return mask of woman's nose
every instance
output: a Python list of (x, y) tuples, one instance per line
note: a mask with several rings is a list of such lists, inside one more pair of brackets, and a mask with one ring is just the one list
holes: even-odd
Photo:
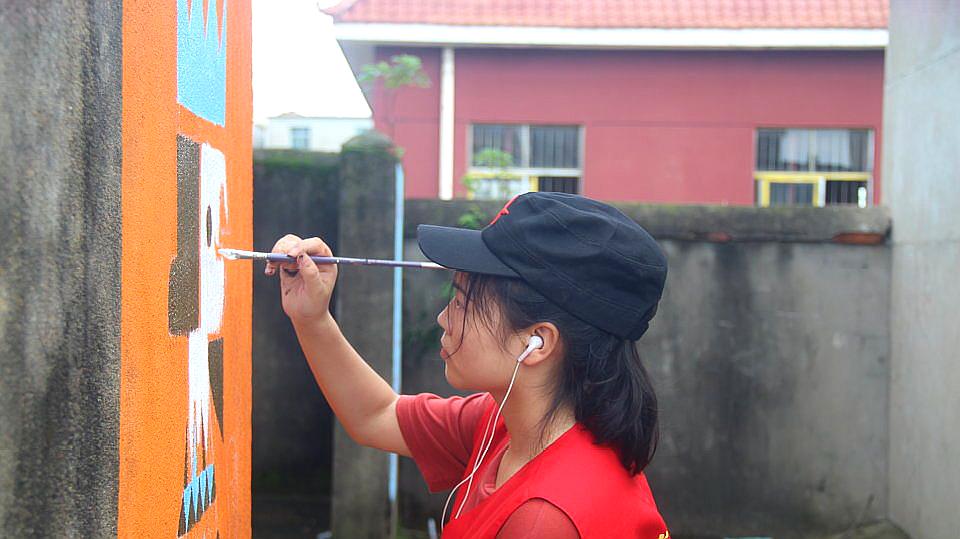
[(437, 322), (440, 327), (446, 332), (448, 332), (448, 328), (446, 327), (447, 315), (446, 315), (449, 304), (438, 314), (437, 318)]

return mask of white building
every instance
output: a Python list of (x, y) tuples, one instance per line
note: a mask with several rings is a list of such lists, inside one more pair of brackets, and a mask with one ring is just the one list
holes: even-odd
[(364, 131), (373, 129), (372, 118), (312, 117), (304, 116), (294, 113), (285, 113), (267, 119), (266, 123), (255, 125), (253, 147), (259, 149), (294, 149), (329, 152), (339, 152), (343, 143)]

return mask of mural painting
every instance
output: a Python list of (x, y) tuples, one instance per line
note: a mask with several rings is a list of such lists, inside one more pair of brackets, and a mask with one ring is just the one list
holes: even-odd
[(219, 257), (221, 210), (227, 216), (225, 159), (222, 153), (206, 144), (202, 145), (183, 136), (177, 136), (177, 255), (171, 265), (168, 292), (168, 323), (170, 334), (188, 337), (188, 395), (186, 440), (185, 444), (183, 505), (179, 525), (179, 535), (183, 535), (195, 525), (214, 500), (216, 490), (215, 477), (213, 433), (210, 423), (212, 407), (217, 423), (217, 432), (222, 433), (222, 390), (223, 340), (220, 336), (224, 299), (224, 261)]
[(226, 265), (217, 250), (222, 247), (248, 248), (252, 241), (250, 0), (126, 0), (123, 13), (123, 211), (121, 359), (120, 494), (117, 531), (120, 536), (244, 537), (250, 535), (250, 320), (251, 298), (250, 267)]

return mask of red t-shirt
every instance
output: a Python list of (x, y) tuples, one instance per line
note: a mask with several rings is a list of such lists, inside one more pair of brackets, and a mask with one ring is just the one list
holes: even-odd
[[(404, 439), (431, 492), (435, 492), (452, 489), (466, 474), (466, 468), (471, 455), (473, 441), (477, 430), (486, 427), (479, 424), (484, 412), (489, 408), (492, 398), (488, 393), (480, 393), (464, 397), (441, 398), (428, 392), (416, 395), (402, 395), (397, 404), (397, 419)], [(537, 498), (523, 503), (507, 520), (496, 536), (500, 539), (539, 538), (580, 539), (576, 526), (562, 510), (545, 500)], [(484, 458), (492, 464), (485, 468), (486, 476), (475, 475), (463, 512), (469, 511), (495, 491), (496, 475), (504, 450), (495, 453), (491, 452)]]

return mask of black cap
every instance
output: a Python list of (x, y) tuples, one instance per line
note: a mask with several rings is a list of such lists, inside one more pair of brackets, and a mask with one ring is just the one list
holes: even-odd
[(590, 324), (625, 339), (636, 340), (645, 332), (661, 298), (667, 271), (666, 257), (657, 243), (642, 227), (618, 210), (606, 204), (577, 195), (535, 192), (519, 195), (506, 204), (493, 221), (481, 231), (428, 225), (418, 226), (418, 241), (423, 254), (432, 261), (452, 269), (521, 279), (564, 310)]

